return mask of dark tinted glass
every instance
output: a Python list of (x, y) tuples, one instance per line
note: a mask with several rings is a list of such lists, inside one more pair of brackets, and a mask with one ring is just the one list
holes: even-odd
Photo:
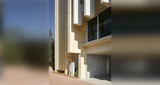
[(95, 18), (88, 22), (88, 41), (94, 40), (97, 39), (97, 17), (95, 17)]
[(111, 8), (109, 8), (105, 10), (101, 13), (100, 12), (99, 19), (99, 38), (101, 38), (111, 34)]

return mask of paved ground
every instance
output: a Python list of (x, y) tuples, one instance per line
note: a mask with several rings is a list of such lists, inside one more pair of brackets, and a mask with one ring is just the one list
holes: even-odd
[(83, 81), (94, 84), (95, 85), (111, 85), (111, 82), (107, 80), (100, 79), (94, 78), (89, 78), (87, 79), (82, 79), (82, 81)]
[(100, 79), (95, 78), (81, 79), (77, 79), (68, 77), (61, 74), (54, 73), (51, 68), (50, 66), (49, 71), (49, 82), (50, 84), (48, 85), (111, 85), (111, 82), (106, 80), (106, 78), (102, 79), (104, 78)]
[(71, 78), (66, 76), (54, 73), (50, 71), (49, 74), (49, 82), (50, 84), (48, 85), (94, 85), (80, 80), (78, 79)]

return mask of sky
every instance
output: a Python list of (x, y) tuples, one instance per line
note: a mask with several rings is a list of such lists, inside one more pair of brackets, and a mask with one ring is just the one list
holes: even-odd
[(55, 24), (54, 19), (55, 19), (54, 16), (55, 11), (54, 10), (54, 0), (49, 0), (49, 25), (52, 30), (54, 36), (54, 22)]
[(32, 37), (39, 38), (48, 36), (49, 29), (52, 28), (53, 35), (54, 33), (54, 0), (4, 0), (3, 3), (3, 12), (4, 30), (12, 30), (16, 28), (16, 30), (22, 30), (20, 31), (30, 37)]

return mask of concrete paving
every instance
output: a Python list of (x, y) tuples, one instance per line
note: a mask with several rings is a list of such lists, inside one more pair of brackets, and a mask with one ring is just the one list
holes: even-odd
[(65, 76), (66, 75), (58, 74), (52, 71), (51, 66), (49, 69), (49, 82), (50, 84), (48, 85), (111, 85), (111, 81), (106, 80), (106, 78), (98, 78), (100, 79), (96, 78), (80, 79), (77, 79)]
[(95, 85), (111, 85), (111, 81), (101, 79), (93, 78), (89, 78), (87, 79), (80, 79), (83, 81), (94, 84)]
[(94, 85), (80, 80), (78, 79), (68, 77), (63, 75), (57, 74), (53, 72), (49, 71), (49, 85)]

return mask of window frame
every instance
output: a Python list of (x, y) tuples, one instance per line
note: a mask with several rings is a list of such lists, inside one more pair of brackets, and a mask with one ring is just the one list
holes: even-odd
[[(100, 21), (100, 18), (99, 17), (101, 13), (103, 13), (105, 10), (109, 10), (110, 8), (104, 10), (97, 15), (88, 21), (87, 24), (86, 28), (88, 29), (86, 30), (86, 35), (87, 35), (86, 41), (89, 42), (103, 38), (103, 37), (100, 37), (99, 32), (100, 32), (100, 28), (99, 28), (100, 23), (99, 22)], [(88, 35), (89, 33), (88, 32), (89, 32), (89, 25), (88, 25), (90, 21), (92, 21), (94, 18), (97, 18), (97, 32), (96, 32), (96, 35), (97, 35), (96, 39), (92, 40), (89, 41), (89, 36)], [(106, 37), (105, 35), (104, 37)], [(110, 15), (111, 16), (111, 15)], [(108, 35), (107, 36), (108, 36)]]
[[(98, 38), (97, 33), (98, 33), (98, 29), (97, 28), (99, 26), (97, 22), (98, 21), (97, 18), (98, 19), (96, 15), (95, 17), (94, 17), (90, 20), (87, 22), (87, 42), (94, 41), (92, 40), (97, 40)], [(94, 39), (89, 41), (89, 35), (88, 37), (89, 33), (88, 34), (89, 30), (89, 22), (91, 22), (93, 20), (96, 19), (96, 21), (97, 25), (96, 30), (97, 30), (96, 35), (96, 39)]]
[[(98, 25), (99, 23), (99, 29), (98, 27), (99, 31), (99, 35), (98, 39), (105, 37), (109, 35), (111, 35), (111, 27), (108, 28), (110, 29), (104, 29), (108, 31), (104, 31), (106, 32), (105, 36), (103, 36), (102, 37), (103, 33), (101, 35), (100, 31), (101, 27), (100, 29), (100, 24), (101, 24), (103, 23), (100, 23), (102, 18), (102, 22), (104, 18), (108, 18), (106, 20), (106, 22), (109, 21), (109, 22), (105, 24), (111, 23), (111, 8), (109, 8), (102, 11), (102, 12), (97, 15), (100, 16), (98, 20), (99, 20)], [(112, 25), (110, 24), (108, 25), (106, 26), (108, 26)]]

